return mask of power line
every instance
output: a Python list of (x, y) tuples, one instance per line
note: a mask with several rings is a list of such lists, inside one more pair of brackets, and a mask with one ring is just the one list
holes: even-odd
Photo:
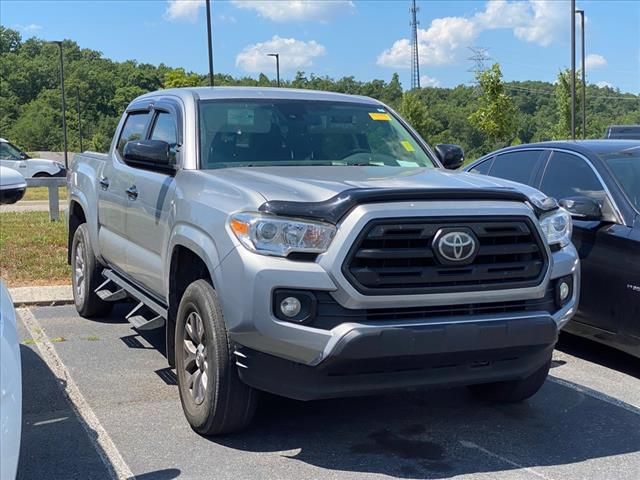
[(418, 48), (417, 30), (419, 23), (417, 19), (417, 14), (420, 8), (416, 6), (416, 0), (412, 0), (412, 6), (410, 7), (411, 19), (410, 23), (411, 31), (411, 89), (420, 88), (419, 55)]
[[(508, 89), (524, 91), (532, 93), (536, 93), (541, 94), (548, 96), (554, 94), (554, 91), (549, 90), (535, 89), (505, 84), (505, 88)], [(606, 99), (627, 100), (636, 101), (640, 102), (640, 97), (636, 96), (635, 97), (619, 96), (590, 96), (590, 98), (595, 99)], [(634, 95), (632, 94), (620, 94), (623, 95)]]

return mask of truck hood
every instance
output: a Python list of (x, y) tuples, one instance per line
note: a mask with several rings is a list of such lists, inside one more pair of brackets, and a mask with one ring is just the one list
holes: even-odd
[(299, 202), (318, 202), (326, 200), (346, 190), (355, 188), (440, 189), (492, 189), (501, 188), (519, 191), (531, 199), (535, 198), (541, 200), (547, 197), (537, 190), (527, 186), (501, 179), (477, 174), (447, 171), (443, 169), (427, 168), (349, 166), (273, 167), (248, 167), (211, 170), (206, 172), (241, 188), (259, 192), (268, 201), (277, 200)]

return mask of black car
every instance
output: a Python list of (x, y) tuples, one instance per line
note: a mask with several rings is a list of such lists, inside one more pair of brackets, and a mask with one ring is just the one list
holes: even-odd
[(611, 139), (627, 139), (640, 140), (640, 125), (612, 125), (608, 127), (604, 138)]
[(581, 257), (582, 275), (580, 309), (572, 321), (565, 327), (566, 331), (588, 337), (640, 357), (640, 141), (628, 140), (588, 140), (572, 142), (548, 142), (510, 147), (489, 154), (467, 166), (466, 171), (499, 177), (530, 185), (557, 199), (572, 215), (574, 222), (573, 242)]

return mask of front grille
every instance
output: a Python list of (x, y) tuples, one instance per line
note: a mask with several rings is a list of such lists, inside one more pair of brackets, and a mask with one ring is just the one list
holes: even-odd
[(410, 307), (361, 309), (348, 309), (342, 306), (327, 292), (315, 292), (317, 303), (316, 316), (312, 323), (314, 327), (329, 330), (343, 323), (372, 323), (379, 322), (387, 324), (395, 322), (419, 322), (440, 321), (447, 318), (462, 316), (498, 315), (510, 313), (539, 312), (555, 313), (557, 309), (555, 302), (555, 290), (552, 282), (547, 288), (544, 297), (538, 299), (466, 304)]
[[(455, 217), (444, 219), (419, 219), (401, 220), (395, 219), (375, 220), (367, 224), (356, 240), (342, 267), (343, 274), (358, 291), (366, 295), (465, 292), (527, 287), (538, 285), (546, 272), (547, 260), (545, 248), (531, 220), (526, 217), (473, 217), (467, 218)], [(439, 230), (457, 228), (473, 232), (479, 243), (478, 253), (471, 263), (465, 265), (445, 264), (438, 260), (432, 246), (433, 240)]]

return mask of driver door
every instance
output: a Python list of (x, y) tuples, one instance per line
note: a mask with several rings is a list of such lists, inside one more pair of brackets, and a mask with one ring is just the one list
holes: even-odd
[(9, 144), (4, 142), (0, 142), (0, 166), (10, 168), (17, 171), (21, 173), (25, 178), (30, 177), (28, 170), (28, 166), (26, 160), (19, 157), (13, 152)]

